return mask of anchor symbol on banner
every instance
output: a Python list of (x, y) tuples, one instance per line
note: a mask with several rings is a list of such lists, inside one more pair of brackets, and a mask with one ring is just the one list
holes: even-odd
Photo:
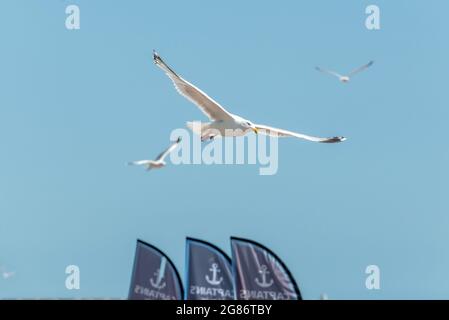
[(270, 287), (273, 283), (273, 279), (269, 279), (271, 280), (268, 282), (267, 281), (267, 276), (270, 272), (267, 270), (267, 266), (265, 265), (261, 265), (259, 272), (261, 275), (261, 281), (257, 278), (255, 278), (255, 281), (257, 285), (263, 288), (265, 288)]
[(162, 272), (158, 268), (154, 274), (154, 275), (156, 279), (157, 280), (153, 280), (153, 278), (150, 278), (150, 284), (155, 288), (159, 290), (165, 287), (166, 286), (166, 282), (162, 282), (163, 276), (164, 275), (160, 273)]
[(211, 280), (207, 274), (205, 277), (207, 282), (212, 285), (218, 285), (223, 281), (223, 277), (220, 277), (218, 280), (217, 277), (218, 273), (221, 272), (219, 268), (217, 263), (213, 263), (211, 266), (211, 268), (209, 269), (212, 273), (212, 278)]

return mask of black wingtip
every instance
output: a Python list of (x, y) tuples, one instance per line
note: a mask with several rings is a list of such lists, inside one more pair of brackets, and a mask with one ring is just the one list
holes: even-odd
[(159, 55), (156, 51), (157, 50), (153, 49), (153, 59), (154, 63), (156, 63), (160, 60), (160, 56)]
[(337, 143), (342, 142), (348, 139), (345, 137), (338, 136), (336, 137), (329, 138), (321, 142), (324, 143)]

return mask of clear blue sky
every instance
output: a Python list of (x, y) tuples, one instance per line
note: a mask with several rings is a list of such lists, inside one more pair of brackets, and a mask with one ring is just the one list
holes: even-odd
[[(247, 1), (24, 1), (12, 0), (1, 3), (0, 28), (2, 43), (0, 66), (0, 263), (17, 272), (10, 280), (0, 279), (0, 297), (127, 297), (136, 239), (140, 238), (166, 251), (183, 276), (185, 235), (211, 241), (229, 253), (231, 235), (254, 239), (273, 249), (293, 272), (305, 299), (317, 299), (323, 291), (333, 299), (448, 298), (449, 243), (449, 206), (447, 198), (449, 171), (447, 78), (449, 50), (446, 1)], [(259, 176), (257, 165), (196, 165), (172, 166), (149, 173), (125, 166), (126, 161), (156, 156), (167, 145), (171, 129), (182, 127), (187, 120), (205, 120), (196, 107), (177, 94), (164, 74), (152, 64), (151, 53), (154, 47), (177, 71), (232, 111), (254, 121), (317, 135), (345, 135), (349, 140), (339, 145), (325, 145), (291, 139), (279, 140), (280, 162), (276, 176)], [(346, 85), (314, 70), (315, 64), (345, 72), (372, 59), (376, 64)], [(369, 31), (364, 27), (366, 5), (377, 4), (381, 10), (381, 31)], [(65, 287), (65, 266), (75, 264), (81, 268), (81, 290), (69, 292)], [(372, 263), (381, 268), (381, 290), (371, 292), (365, 288), (365, 268)], [(65, 6), (74, 3), (81, 9), (81, 30), (65, 30)]]

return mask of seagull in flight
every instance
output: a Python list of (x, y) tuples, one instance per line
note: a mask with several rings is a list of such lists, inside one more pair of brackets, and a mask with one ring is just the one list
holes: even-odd
[(175, 150), (178, 145), (181, 141), (181, 137), (177, 137), (179, 138), (167, 148), (167, 149), (157, 156), (155, 160), (141, 160), (129, 162), (128, 165), (133, 165), (144, 166), (146, 169), (148, 171), (154, 168), (159, 169), (165, 166), (167, 164), (164, 160), (166, 156), (174, 150)]
[(351, 77), (360, 72), (366, 69), (371, 66), (374, 62), (375, 61), (370, 61), (370, 62), (362, 66), (361, 66), (356, 69), (352, 71), (347, 75), (342, 75), (338, 73), (331, 70), (324, 69), (319, 67), (316, 67), (317, 72), (318, 71), (332, 75), (338, 78), (340, 82), (344, 83), (348, 83), (349, 82)]
[(2, 274), (2, 275), (4, 279), (8, 279), (14, 276), (15, 274), (15, 272), (11, 271), (7, 272), (9, 271), (4, 271)]
[(242, 136), (251, 131), (257, 134), (259, 133), (271, 136), (282, 137), (294, 137), (314, 142), (329, 143), (334, 143), (346, 140), (346, 138), (338, 136), (326, 138), (316, 137), (281, 129), (259, 124), (255, 124), (250, 121), (229, 112), (217, 102), (210, 97), (198, 88), (181, 77), (163, 61), (156, 51), (153, 51), (153, 59), (155, 64), (165, 72), (167, 76), (171, 79), (178, 92), (193, 103), (209, 118), (210, 122), (196, 126), (193, 122), (187, 122), (187, 126), (193, 131), (201, 136), (201, 141), (210, 140), (217, 136)]
[(15, 272), (13, 271), (7, 271), (5, 267), (1, 266), (0, 267), (0, 271), (2, 276), (5, 280), (10, 278), (14, 276), (15, 274)]

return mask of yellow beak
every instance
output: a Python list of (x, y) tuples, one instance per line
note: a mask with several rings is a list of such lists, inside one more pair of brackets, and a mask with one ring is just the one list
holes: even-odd
[(258, 134), (258, 129), (256, 127), (252, 127), (252, 131), (253, 130), (255, 134)]

